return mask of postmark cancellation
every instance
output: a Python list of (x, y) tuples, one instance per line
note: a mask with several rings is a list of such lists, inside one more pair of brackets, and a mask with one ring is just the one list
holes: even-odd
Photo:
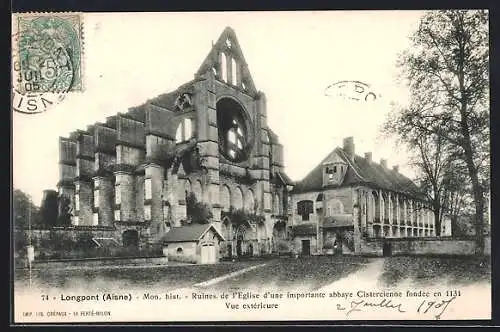
[(16, 13), (13, 17), (12, 59), (14, 110), (20, 111), (24, 113), (37, 113), (42, 112), (52, 103), (61, 99), (64, 93), (84, 91), (83, 78), (83, 25), (81, 13)]

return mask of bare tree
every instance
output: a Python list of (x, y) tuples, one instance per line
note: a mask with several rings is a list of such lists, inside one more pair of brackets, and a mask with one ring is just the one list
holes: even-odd
[(395, 120), (405, 122), (405, 128), (411, 128), (422, 135), (436, 135), (446, 140), (446, 144), (453, 152), (453, 156), (463, 161), (467, 171), (468, 179), (472, 190), (475, 209), (475, 224), (478, 253), (482, 253), (484, 249), (483, 229), (484, 225), (484, 193), (489, 183), (489, 115), (488, 28), (488, 13), (484, 10), (443, 10), (427, 12), (422, 18), (419, 27), (411, 37), (411, 47), (401, 54), (398, 65), (402, 70), (402, 74), (409, 85), (410, 91), (409, 106), (401, 110)]

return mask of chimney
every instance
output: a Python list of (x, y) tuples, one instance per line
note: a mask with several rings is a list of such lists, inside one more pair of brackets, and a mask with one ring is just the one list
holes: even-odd
[(399, 172), (399, 165), (394, 165), (393, 167), (393, 171), (398, 172)]
[(387, 168), (387, 159), (381, 159), (380, 161), (380, 165), (384, 168)]
[(353, 159), (355, 154), (355, 148), (354, 143), (352, 135), (351, 137), (344, 138), (343, 143), (343, 149), (350, 159)]
[(372, 161), (372, 152), (366, 152), (365, 154), (365, 158), (368, 163), (371, 163)]

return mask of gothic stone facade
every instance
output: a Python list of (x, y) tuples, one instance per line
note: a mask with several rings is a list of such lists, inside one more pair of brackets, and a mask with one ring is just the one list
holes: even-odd
[(233, 29), (226, 28), (196, 73), (194, 79), (174, 91), (160, 95), (138, 106), (72, 133), (67, 138), (60, 138), (60, 168), (59, 195), (66, 198), (72, 213), (72, 225), (109, 228), (122, 244), (140, 246), (158, 243), (171, 229), (189, 223), (187, 199), (190, 192), (213, 213), (209, 221), (220, 231), (224, 239), (219, 251), (222, 257), (265, 254), (276, 251), (290, 240), (305, 253), (360, 252), (363, 240), (387, 237), (422, 237), (435, 235), (433, 216), (414, 184), (395, 169), (390, 171), (383, 160), (380, 165), (373, 162), (369, 153), (362, 157), (355, 155), (353, 138), (346, 139), (343, 148), (337, 148), (300, 182), (294, 184), (284, 172), (283, 147), (267, 124), (266, 96), (256, 89)]
[[(105, 122), (90, 125), (84, 130), (77, 130), (65, 138), (60, 138), (60, 180), (58, 184), (59, 194), (69, 202), (73, 225), (108, 227), (121, 236), (117, 240), (127, 245), (142, 245), (157, 243), (173, 227), (182, 227), (183, 222), (189, 222), (186, 207), (187, 194), (193, 193), (198, 201), (207, 204), (213, 216), (210, 220), (224, 236), (225, 244), (221, 249), (223, 256), (266, 253), (272, 251), (277, 228), (283, 230), (291, 182), (284, 172), (283, 147), (267, 124), (266, 96), (256, 90), (233, 29), (226, 28), (196, 73), (194, 79), (172, 92), (161, 95), (127, 111), (107, 118)], [(246, 221), (234, 220), (235, 211), (253, 217)]]
[(399, 172), (398, 165), (389, 170), (386, 160), (382, 159), (380, 164), (373, 161), (371, 153), (365, 153), (364, 157), (356, 155), (353, 137), (344, 138), (343, 148), (338, 147), (333, 151), (301, 181), (296, 184), (291, 195), (293, 208), (290, 226), (295, 245), (302, 254), (329, 253), (363, 253), (363, 243), (374, 239), (407, 237), (411, 238), (435, 236), (435, 227), (434, 216), (425, 198), (421, 196), (415, 184)]

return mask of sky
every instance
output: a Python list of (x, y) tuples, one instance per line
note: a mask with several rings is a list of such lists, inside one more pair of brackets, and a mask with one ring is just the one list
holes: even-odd
[[(278, 136), (284, 146), (285, 170), (293, 180), (300, 180), (337, 146), (341, 146), (344, 137), (353, 136), (356, 153), (362, 156), (370, 150), (375, 161), (386, 158), (389, 166), (400, 165), (400, 172), (412, 177), (406, 153), (392, 141), (379, 138), (379, 129), (389, 111), (391, 101), (403, 104), (408, 100), (408, 89), (397, 81), (396, 59), (399, 53), (409, 46), (409, 35), (417, 28), (422, 11), (329, 11), (323, 12), (134, 13), (83, 13), (83, 69), (84, 91), (70, 93), (60, 102), (43, 113), (27, 115), (13, 112), (13, 186), (31, 195), (35, 204), (40, 204), (44, 189), (55, 189), (59, 179), (58, 162), (58, 138), (117, 113), (122, 112), (160, 94), (171, 91), (191, 79), (226, 26), (234, 29), (257, 89), (264, 92), (267, 98), (268, 125)], [(342, 99), (334, 94), (325, 95), (325, 89), (336, 82), (345, 80), (365, 82), (379, 98), (368, 102)]]

